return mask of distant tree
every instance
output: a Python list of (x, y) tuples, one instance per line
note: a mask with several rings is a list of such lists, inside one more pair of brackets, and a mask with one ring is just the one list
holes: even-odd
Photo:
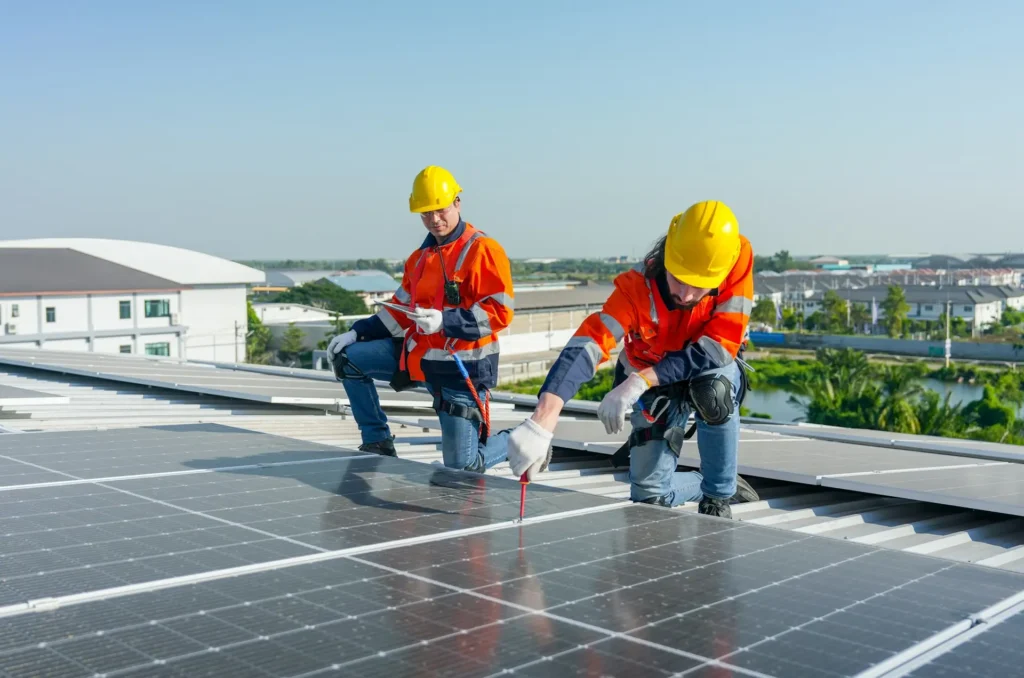
[(343, 315), (362, 315), (370, 313), (363, 300), (358, 294), (344, 289), (325, 279), (312, 281), (266, 298), (268, 303), (293, 303), (319, 307)]
[(828, 324), (825, 314), (821, 311), (815, 311), (804, 319), (803, 325), (806, 330), (812, 331), (827, 331)]
[(268, 346), (271, 335), (270, 329), (264, 325), (256, 314), (251, 302), (247, 300), (247, 310), (246, 361), (250, 363), (264, 364), (268, 362), (270, 357)]
[(910, 307), (906, 300), (904, 290), (896, 285), (889, 285), (886, 298), (880, 303), (885, 315), (883, 322), (887, 332), (890, 337), (902, 336), (904, 327)]
[(750, 319), (752, 322), (761, 323), (769, 325), (774, 325), (776, 318), (776, 308), (774, 302), (768, 298), (763, 298), (753, 307)]
[(822, 310), (824, 317), (824, 326), (822, 329), (832, 333), (840, 333), (847, 327), (847, 304), (846, 300), (842, 299), (835, 290), (827, 290), (823, 298), (822, 305)]
[(784, 308), (782, 311), (782, 324), (784, 329), (792, 331), (798, 328), (799, 324), (799, 318), (797, 313), (798, 312), (791, 308)]
[(278, 352), (282, 362), (290, 363), (298, 359), (299, 355), (304, 351), (303, 340), (305, 333), (293, 323), (289, 323), (288, 327), (283, 334), (281, 345)]
[(330, 342), (335, 337), (349, 330), (349, 324), (338, 316), (335, 316), (333, 321), (334, 323), (334, 328), (317, 344), (317, 348), (321, 350), (326, 350)]
[(1005, 327), (1011, 327), (1024, 324), (1024, 311), (1021, 311), (1008, 308), (1003, 310), (1000, 321), (1001, 325)]

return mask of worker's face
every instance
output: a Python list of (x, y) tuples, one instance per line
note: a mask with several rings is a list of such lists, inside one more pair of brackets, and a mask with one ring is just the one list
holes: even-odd
[(704, 297), (712, 290), (709, 289), (699, 288), (688, 285), (680, 281), (670, 274), (666, 273), (667, 284), (674, 304), (679, 308), (686, 309), (694, 307)]
[(449, 205), (447, 208), (421, 213), (421, 218), (424, 225), (431, 234), (439, 240), (448, 236), (457, 226), (460, 220), (460, 199), (456, 198), (452, 205)]

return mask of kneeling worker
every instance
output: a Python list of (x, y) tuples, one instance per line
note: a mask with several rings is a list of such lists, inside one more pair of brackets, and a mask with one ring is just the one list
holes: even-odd
[[(508, 453), (513, 473), (531, 476), (545, 465), (552, 436), (564, 404), (592, 377), (620, 340), (625, 342), (616, 367), (615, 386), (602, 400), (597, 414), (609, 433), (621, 432), (627, 413), (631, 418), (629, 475), (632, 501), (671, 506), (699, 500), (699, 513), (731, 518), (731, 499), (756, 500), (756, 493), (737, 474), (740, 402), (745, 381), (737, 357), (753, 305), (753, 256), (750, 242), (740, 234), (737, 221), (730, 209), (720, 201), (699, 202), (672, 219), (667, 236), (662, 238), (639, 266), (616, 277), (615, 288), (600, 312), (589, 315), (566, 346), (547, 376), (534, 414), (510, 434)], [(695, 410), (701, 468), (696, 472), (676, 472), (687, 417)]]
[(405, 263), (402, 281), (390, 301), (393, 307), (382, 306), (378, 314), (354, 323), (351, 330), (332, 339), (327, 351), (337, 377), (342, 380), (364, 443), (358, 449), (389, 456), (397, 455), (373, 379), (389, 380), (398, 389), (423, 382), (433, 394), (442, 429), (442, 448), (445, 467), (481, 472), (505, 460), (509, 430), (489, 435), (489, 392), (497, 383), (499, 356), (498, 335), (513, 319), (513, 293), (510, 262), (499, 243), (461, 219), (460, 187), (448, 170), (430, 165), (415, 177), (409, 201), (410, 212), (418, 213), (429, 235)]

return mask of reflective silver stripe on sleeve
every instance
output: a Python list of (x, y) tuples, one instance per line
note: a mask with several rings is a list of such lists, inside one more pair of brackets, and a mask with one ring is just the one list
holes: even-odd
[(625, 333), (620, 323), (612, 316), (606, 313), (600, 313), (600, 320), (611, 333), (617, 342), (622, 340)]
[(393, 337), (402, 337), (405, 335), (405, 331), (394, 318), (387, 309), (381, 309), (376, 315), (388, 330)]
[(748, 316), (752, 313), (753, 303), (749, 298), (739, 296), (734, 296), (714, 308), (712, 315), (719, 313), (741, 313)]
[(400, 285), (395, 292), (394, 295), (398, 302), (403, 304), (407, 304), (411, 301), (411, 297), (409, 293)]
[(492, 334), (490, 319), (485, 309), (484, 309), (478, 304), (474, 304), (470, 310), (479, 329), (482, 337)]
[(496, 301), (510, 310), (514, 310), (514, 297), (504, 292), (499, 292), (487, 296), (481, 299), (479, 303), (492, 299)]
[(566, 345), (566, 348), (571, 348), (582, 347), (590, 357), (596, 374), (596, 369), (603, 357), (602, 350), (592, 338), (583, 336), (573, 336)]

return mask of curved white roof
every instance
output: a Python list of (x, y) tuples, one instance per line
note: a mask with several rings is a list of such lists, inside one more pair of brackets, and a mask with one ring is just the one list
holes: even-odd
[(152, 243), (122, 240), (90, 238), (43, 238), (33, 239), (0, 241), (0, 248), (64, 248), (71, 249), (185, 285), (246, 284), (265, 283), (265, 272), (218, 257), (191, 250)]

